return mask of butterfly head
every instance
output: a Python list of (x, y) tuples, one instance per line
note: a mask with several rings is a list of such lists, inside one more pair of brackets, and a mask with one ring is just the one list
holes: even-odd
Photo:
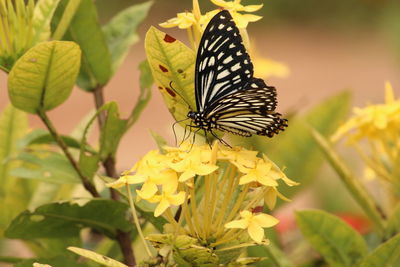
[(206, 118), (204, 113), (199, 112), (189, 111), (187, 115), (187, 117), (191, 119), (195, 125), (196, 127), (201, 128), (206, 130), (210, 130), (213, 128), (215, 128), (215, 124), (213, 120), (213, 117), (211, 120)]

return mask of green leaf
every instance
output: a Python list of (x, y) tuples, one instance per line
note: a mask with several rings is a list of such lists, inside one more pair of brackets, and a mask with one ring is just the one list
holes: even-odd
[(60, 255), (60, 256), (48, 258), (44, 258), (30, 259), (24, 260), (14, 265), (14, 267), (32, 267), (34, 263), (48, 264), (49, 265), (55, 267), (72, 267), (70, 266), (79, 267), (89, 267), (89, 265), (84, 263), (80, 263), (69, 255)]
[(0, 162), (3, 164), (0, 164), (0, 197), (3, 197), (8, 189), (11, 181), (9, 174), (10, 169), (16, 166), (16, 162), (6, 161), (15, 154), (17, 141), (25, 135), (28, 129), (28, 119), (26, 113), (22, 112), (9, 104), (2, 112), (0, 115)]
[(324, 211), (312, 210), (302, 211), (297, 212), (296, 219), (299, 227), (304, 236), (311, 244), (324, 258), (330, 266), (355, 266), (360, 259), (367, 254), (368, 250), (366, 242), (363, 239), (361, 235), (351, 228), (348, 224), (336, 217)]
[(376, 248), (376, 249), (363, 259), (359, 266), (360, 267), (371, 267), (392, 266), (399, 266), (394, 263), (400, 259), (400, 255), (399, 251), (400, 247), (400, 234), (398, 234), (387, 241)]
[(80, 248), (74, 247), (70, 247), (67, 249), (81, 256), (85, 257), (103, 265), (111, 267), (126, 267), (128, 266), (124, 264), (106, 256), (97, 253), (92, 251)]
[(136, 104), (132, 111), (130, 116), (128, 119), (127, 128), (129, 128), (139, 119), (140, 115), (148, 103), (151, 98), (151, 88), (154, 82), (149, 65), (148, 64), (147, 60), (144, 61), (139, 64), (140, 75), (139, 79), (140, 89), (140, 94)]
[[(79, 7), (76, 11), (70, 25), (68, 33), (64, 38), (77, 42), (82, 50), (82, 66), (78, 80), (78, 85), (83, 89), (91, 91), (98, 86), (104, 85), (108, 82), (112, 75), (111, 66), (111, 59), (110, 52), (107, 45), (106, 40), (98, 20), (97, 10), (93, 0), (81, 0)], [(66, 7), (66, 1), (61, 2), (62, 7)]]
[(110, 156), (114, 156), (121, 138), (124, 133), (126, 129), (127, 121), (119, 118), (118, 104), (115, 102), (111, 102), (107, 104), (107, 110), (106, 108), (107, 114), (106, 119), (104, 125), (101, 130), (100, 137), (100, 150), (99, 154), (101, 159), (105, 159)]
[(81, 0), (72, 0), (70, 1), (64, 0), (59, 6), (53, 18), (52, 25), (53, 26), (57, 26), (57, 27), (54, 31), (52, 38), (52, 39), (57, 40), (61, 40), (63, 36), (64, 36), (76, 12), (80, 5)]
[(127, 232), (132, 229), (132, 224), (125, 219), (129, 207), (125, 204), (117, 201), (101, 199), (96, 199), (89, 202), (82, 206), (71, 203), (53, 203), (44, 205), (38, 208), (33, 212), (25, 211), (13, 220), (11, 224), (5, 232), (6, 237), (27, 240), (38, 238), (58, 238), (77, 237), (82, 228), (89, 227), (107, 235), (112, 238), (114, 238), (118, 229)]
[[(145, 42), (145, 48), (148, 61), (154, 78), (170, 112), (177, 121), (186, 119), (190, 107), (194, 110), (196, 106), (194, 92), (194, 76), (195, 52), (179, 41), (165, 33), (151, 26), (146, 35)], [(185, 126), (185, 124), (180, 125)]]
[(37, 0), (34, 10), (33, 17), (33, 25), (34, 35), (32, 39), (32, 44), (36, 44), (42, 41), (47, 41), (50, 37), (51, 34), (50, 23), (57, 6), (60, 0)]
[(151, 130), (149, 130), (152, 137), (161, 153), (163, 154), (165, 153), (165, 149), (163, 147), (167, 145), (167, 142), (162, 136)]
[(33, 179), (42, 181), (47, 182), (61, 184), (65, 184), (82, 183), (78, 176), (75, 170), (71, 165), (64, 155), (62, 155), (56, 152), (47, 151), (42, 153), (21, 152), (15, 159), (20, 161), (24, 163), (22, 166), (15, 168), (11, 171), (11, 174), (16, 177), (27, 179)]
[(10, 105), (8, 105), (2, 112), (0, 115), (0, 183), (0, 204), (2, 211), (0, 217), (0, 235), (1, 237), (5, 228), (14, 216), (25, 209), (30, 196), (30, 184), (26, 182), (18, 180), (11, 176), (10, 171), (19, 166), (19, 163), (8, 160), (14, 156), (17, 150), (17, 142), (24, 136), (28, 129), (28, 121), (27, 114), (17, 109)]
[(114, 73), (121, 64), (127, 55), (129, 51), (130, 46), (138, 42), (139, 38), (137, 33), (137, 29), (140, 23), (145, 19), (147, 15), (149, 10), (153, 3), (152, 1), (146, 2), (134, 5), (122, 11), (115, 16), (113, 18), (108, 24), (103, 27), (103, 31), (105, 35), (111, 55), (112, 67)]
[[(28, 145), (39, 144), (57, 144), (52, 135), (45, 131), (45, 132), (40, 133), (36, 133), (37, 135), (29, 141)], [(68, 147), (77, 149), (81, 149), (81, 143), (77, 140), (76, 139), (69, 136), (61, 136), (61, 138)], [(87, 151), (93, 154), (97, 153), (94, 149), (86, 144), (85, 149)]]
[(271, 244), (264, 246), (253, 246), (248, 248), (249, 256), (259, 256), (267, 257), (267, 259), (253, 265), (256, 266), (262, 267), (265, 266), (271, 266), (288, 267), (292, 267), (296, 266), (292, 263), (290, 261), (282, 250), (280, 250), (278, 246), (276, 244), (272, 243)]
[(84, 176), (89, 177), (87, 178), (92, 179), (96, 173), (99, 167), (100, 159), (100, 158), (99, 154), (94, 154), (94, 155), (86, 153), (87, 152), (82, 152), (80, 153), (79, 162), (79, 166)]
[(255, 136), (248, 139), (234, 138), (246, 143), (264, 153), (280, 167), (286, 167), (285, 174), (290, 178), (301, 184), (301, 186), (296, 186), (290, 187), (284, 186), (280, 187), (279, 191), (289, 198), (304, 188), (317, 176), (324, 159), (321, 154), (316, 143), (310, 133), (309, 128), (310, 125), (314, 127), (326, 137), (333, 133), (348, 112), (350, 104), (350, 94), (346, 91), (324, 101), (311, 109), (304, 115), (299, 115), (289, 118), (288, 126), (286, 130), (270, 139), (263, 136)]
[(66, 100), (69, 96), (75, 83), (79, 68), (81, 52), (78, 45), (72, 42), (60, 41), (53, 41), (38, 44), (26, 52), (15, 64), (10, 73), (8, 80), (8, 89), (11, 102), (16, 107), (30, 113), (37, 113), (38, 110), (49, 110), (55, 108)]
[(386, 234), (386, 236), (390, 237), (396, 234), (400, 233), (400, 203), (397, 205), (392, 213), (388, 219), (387, 224), (387, 226), (385, 230)]

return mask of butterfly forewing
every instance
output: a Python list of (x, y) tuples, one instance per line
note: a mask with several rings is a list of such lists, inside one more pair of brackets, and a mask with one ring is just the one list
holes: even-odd
[(245, 89), (253, 75), (253, 66), (244, 46), (238, 29), (233, 21), (232, 17), (228, 11), (224, 10), (215, 15), (206, 27), (199, 45), (196, 62), (195, 87), (197, 111), (202, 112), (206, 110), (217, 100), (229, 94)]

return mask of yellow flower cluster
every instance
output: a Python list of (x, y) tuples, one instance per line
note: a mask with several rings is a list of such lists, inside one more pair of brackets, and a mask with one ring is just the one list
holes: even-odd
[[(216, 9), (206, 13), (205, 15), (201, 15), (199, 5), (197, 0), (193, 0), (193, 12), (188, 12), (178, 13), (176, 17), (171, 19), (166, 22), (160, 24), (160, 26), (168, 28), (173, 27), (178, 27), (181, 29), (186, 29), (192, 27), (193, 25), (197, 25), (199, 29), (204, 29), (204, 28), (215, 14), (216, 14), (221, 10)], [(212, 0), (210, 1), (219, 7), (224, 9), (229, 10), (236, 24), (239, 29), (245, 29), (249, 22), (254, 22), (259, 20), (263, 17), (259, 16), (250, 14), (242, 14), (238, 12), (253, 12), (257, 11), (262, 8), (263, 4), (257, 5), (242, 6), (241, 0), (228, 1), (218, 0)]]
[(202, 15), (199, 7), (198, 0), (193, 0), (193, 8), (192, 12), (184, 12), (178, 13), (176, 17), (172, 18), (165, 22), (160, 24), (160, 26), (167, 28), (177, 27), (181, 29), (187, 29), (189, 40), (194, 50), (196, 50), (201, 38), (202, 33), (209, 22), (221, 9), (229, 10), (237, 26), (240, 30), (244, 45), (252, 56), (256, 77), (267, 78), (272, 76), (281, 77), (287, 77), (289, 74), (289, 68), (284, 64), (258, 55), (254, 47), (250, 47), (250, 42), (246, 28), (250, 22), (254, 22), (260, 20), (261, 16), (246, 13), (244, 14), (239, 12), (253, 12), (257, 11), (263, 7), (263, 4), (245, 6), (241, 4), (241, 0), (228, 1), (220, 0), (211, 0), (211, 2), (219, 7)]
[[(385, 96), (385, 104), (370, 105), (364, 108), (354, 108), (354, 116), (351, 118), (338, 129), (332, 138), (335, 141), (345, 135), (347, 135), (350, 142), (357, 142), (361, 139), (366, 138), (373, 140), (374, 139), (382, 139), (383, 137), (390, 136), (390, 138), (399, 137), (400, 127), (400, 98), (396, 100), (393, 93), (393, 89), (390, 83), (388, 81), (385, 86), (386, 91)], [(400, 143), (396, 143), (399, 149)]]
[[(386, 99), (385, 104), (370, 105), (364, 108), (355, 108), (353, 116), (339, 128), (333, 136), (331, 140), (336, 141), (345, 136), (349, 144), (355, 147), (368, 167), (368, 174), (374, 173), (378, 177), (390, 182), (396, 186), (400, 191), (400, 98), (395, 100), (392, 87), (390, 83), (386, 83)], [(367, 146), (361, 144), (361, 141), (367, 141)]]
[[(185, 142), (179, 147), (163, 147), (163, 154), (156, 150), (151, 151), (146, 155), (130, 170), (126, 172), (116, 181), (107, 185), (114, 188), (118, 188), (128, 184), (143, 184), (137, 192), (137, 201), (142, 199), (151, 203), (156, 203), (154, 216), (164, 215), (177, 232), (194, 237), (198, 237), (205, 242), (216, 246), (236, 239), (242, 235), (244, 228), (255, 242), (262, 242), (264, 237), (262, 227), (270, 227), (278, 223), (277, 219), (267, 214), (253, 214), (254, 209), (265, 204), (272, 209), (275, 204), (277, 197), (287, 200), (277, 189), (279, 180), (288, 185), (292, 186), (297, 184), (286, 177), (284, 173), (270, 160), (265, 155), (261, 158), (257, 156), (257, 152), (238, 147), (230, 148), (220, 147), (217, 141), (212, 148), (207, 145), (196, 146)], [(176, 218), (176, 211), (179, 206), (180, 217)], [(239, 211), (242, 219), (238, 221), (239, 215)]]

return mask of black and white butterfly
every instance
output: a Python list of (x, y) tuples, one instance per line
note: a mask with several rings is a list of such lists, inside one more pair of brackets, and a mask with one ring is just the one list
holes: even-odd
[(213, 131), (218, 130), (248, 137), (254, 134), (271, 137), (283, 130), (287, 125), (287, 120), (282, 118), (275, 110), (277, 104), (275, 87), (267, 86), (262, 79), (253, 77), (253, 65), (245, 48), (238, 29), (228, 10), (223, 10), (214, 16), (207, 26), (202, 36), (197, 53), (195, 72), (195, 95), (197, 111), (191, 111), (186, 115), (194, 123), (193, 127), (208, 133), (219, 139)]

